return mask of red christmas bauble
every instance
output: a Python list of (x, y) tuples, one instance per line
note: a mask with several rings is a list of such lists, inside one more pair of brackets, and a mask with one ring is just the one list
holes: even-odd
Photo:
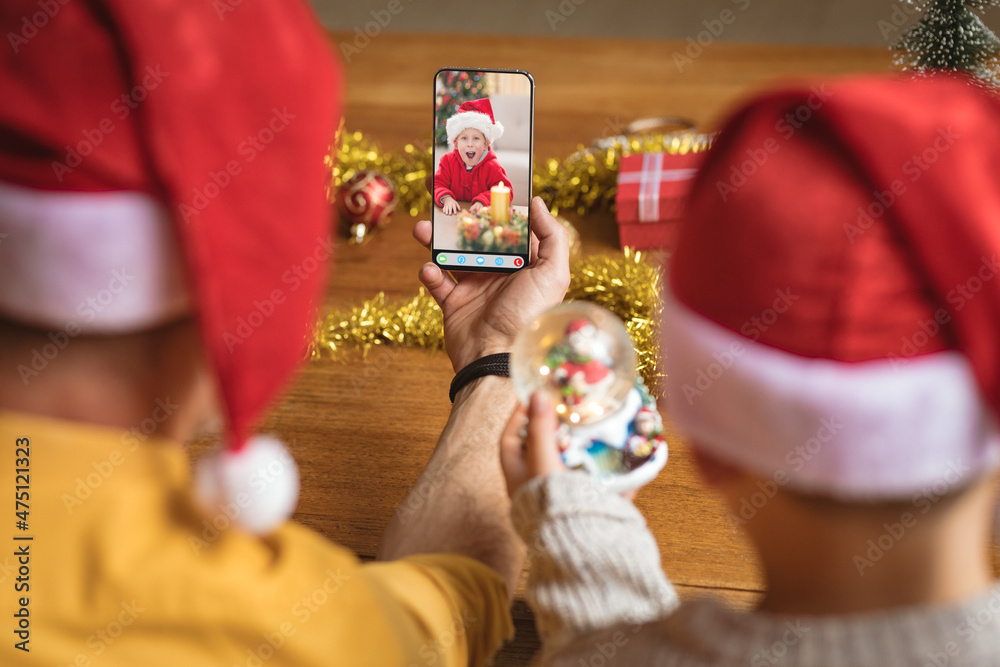
[(375, 171), (360, 171), (342, 184), (339, 190), (339, 196), (342, 219), (348, 228), (352, 242), (359, 243), (367, 239), (373, 232), (387, 223), (398, 202), (398, 196), (394, 184), (384, 175)]

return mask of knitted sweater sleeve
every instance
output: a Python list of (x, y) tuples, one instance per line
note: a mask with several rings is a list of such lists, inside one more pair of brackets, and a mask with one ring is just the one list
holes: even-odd
[(514, 495), (511, 512), (514, 525), (528, 548), (531, 564), (527, 585), (527, 599), (534, 612), (545, 650), (552, 650), (580, 635), (608, 625), (625, 622), (639, 624), (670, 613), (678, 604), (677, 595), (662, 570), (658, 548), (641, 515), (632, 503), (617, 494), (611, 493), (585, 473), (574, 471), (556, 473), (529, 481)]

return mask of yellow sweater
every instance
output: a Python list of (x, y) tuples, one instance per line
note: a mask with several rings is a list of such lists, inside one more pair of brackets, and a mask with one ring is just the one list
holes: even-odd
[(504, 583), (495, 572), (476, 561), (456, 555), (423, 555), (389, 563), (361, 564), (352, 553), (291, 522), (267, 538), (258, 538), (236, 529), (217, 531), (191, 505), (188, 460), (180, 444), (152, 438), (141, 443), (116, 429), (0, 411), (0, 506), (8, 508), (0, 528), (0, 617), (0, 661), (1, 665), (189, 667), (311, 665), (483, 665), (512, 630)]

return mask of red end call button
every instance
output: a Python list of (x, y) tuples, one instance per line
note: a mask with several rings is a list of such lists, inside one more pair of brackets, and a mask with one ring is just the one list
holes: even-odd
[(523, 262), (522, 258), (518, 257), (515, 257), (513, 262), (515, 267), (519, 268), (522, 266)]

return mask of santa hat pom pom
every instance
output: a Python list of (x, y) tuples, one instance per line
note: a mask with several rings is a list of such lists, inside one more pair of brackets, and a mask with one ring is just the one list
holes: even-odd
[(282, 442), (272, 436), (259, 435), (249, 438), (239, 450), (227, 449), (200, 459), (194, 468), (194, 492), (197, 503), (216, 524), (215, 517), (225, 517), (227, 526), (230, 522), (252, 533), (262, 535), (270, 533), (291, 517), (297, 505), (299, 486), (299, 474), (294, 460)]

